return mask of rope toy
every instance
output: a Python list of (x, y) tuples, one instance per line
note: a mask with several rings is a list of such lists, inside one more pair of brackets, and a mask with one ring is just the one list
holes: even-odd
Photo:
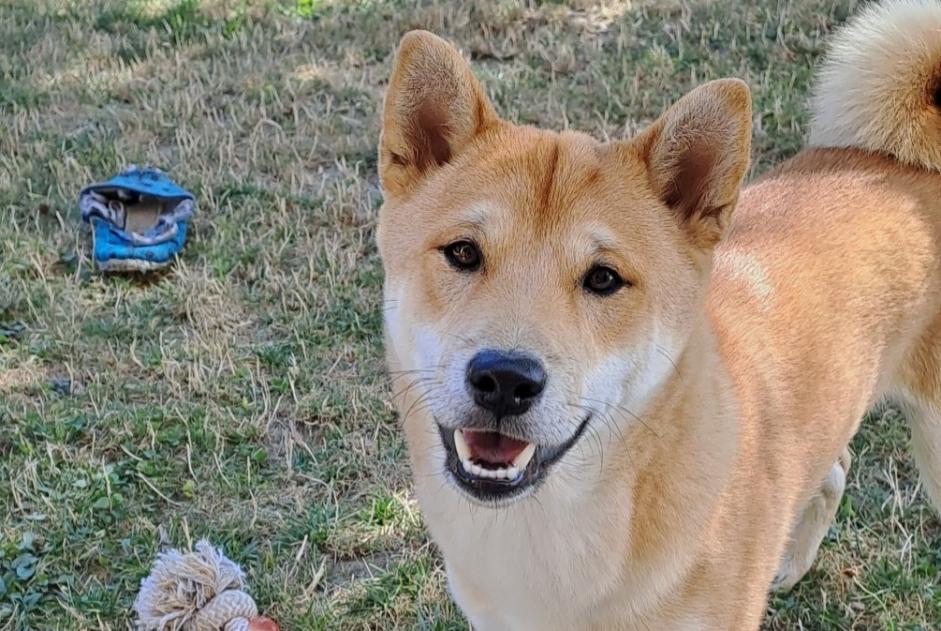
[(197, 542), (194, 551), (186, 553), (173, 549), (159, 553), (149, 577), (142, 579), (140, 591), (134, 603), (138, 631), (279, 631), (278, 625), (268, 618), (258, 616), (256, 604), (245, 590), (245, 576), (240, 567), (204, 539)]

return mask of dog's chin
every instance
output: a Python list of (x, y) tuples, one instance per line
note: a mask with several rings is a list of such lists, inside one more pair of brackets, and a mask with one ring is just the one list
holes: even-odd
[(569, 439), (558, 445), (541, 445), (493, 431), (469, 428), (449, 429), (438, 423), (439, 434), (445, 454), (444, 475), (455, 489), (475, 504), (488, 507), (502, 507), (521, 500), (533, 494), (550, 474), (554, 466), (580, 439), (592, 417), (590, 412), (580, 421), (576, 430)]

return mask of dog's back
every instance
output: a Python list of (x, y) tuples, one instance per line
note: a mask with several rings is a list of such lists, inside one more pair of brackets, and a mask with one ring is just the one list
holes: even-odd
[[(941, 508), (941, 176), (941, 4), (935, 0), (902, 0), (870, 6), (838, 33), (820, 71), (814, 94), (810, 148), (773, 170), (744, 190), (727, 239), (717, 250), (717, 268), (711, 302), (714, 319), (742, 383), (749, 384), (756, 403), (794, 419), (770, 430), (783, 452), (812, 450), (822, 442), (836, 446), (809, 467), (810, 480), (821, 478), (855, 429), (866, 408), (888, 396), (905, 405), (912, 424), (914, 450), (928, 495)], [(756, 373), (774, 385), (754, 386)], [(831, 423), (812, 423), (810, 419), (831, 418)]]
[[(726, 239), (718, 246), (709, 299), (710, 317), (742, 411), (743, 457), (736, 477), (744, 495), (775, 498), (772, 513), (794, 516), (774, 587), (788, 590), (809, 570), (838, 507), (844, 489), (850, 457), (846, 447), (868, 408), (888, 397), (903, 405), (912, 426), (913, 448), (927, 494), (941, 510), (941, 4), (936, 0), (896, 0), (869, 7), (839, 32), (821, 68), (814, 93), (810, 147), (743, 190)], [(735, 519), (747, 519), (748, 509), (742, 508)]]
[[(821, 146), (853, 146), (894, 156), (900, 163), (924, 168), (886, 171), (894, 186), (903, 187), (902, 200), (914, 198), (926, 213), (927, 231), (937, 236), (941, 222), (941, 3), (936, 0), (899, 0), (869, 7), (836, 41), (830, 56), (819, 75), (810, 144)], [(908, 350), (895, 375), (893, 394), (906, 406), (913, 433), (913, 448), (926, 491), (941, 511), (941, 313), (936, 309)], [(939, 282), (937, 270), (931, 281), (934, 286)], [(833, 107), (843, 100), (843, 113)]]

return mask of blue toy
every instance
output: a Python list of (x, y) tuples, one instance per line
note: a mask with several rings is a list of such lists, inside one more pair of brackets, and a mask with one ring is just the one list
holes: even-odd
[(97, 268), (106, 271), (148, 271), (166, 267), (181, 250), (185, 241), (188, 221), (195, 210), (195, 198), (191, 193), (181, 188), (156, 168), (132, 166), (106, 181), (89, 185), (82, 189), (78, 200), (83, 220), (92, 225), (94, 258)]

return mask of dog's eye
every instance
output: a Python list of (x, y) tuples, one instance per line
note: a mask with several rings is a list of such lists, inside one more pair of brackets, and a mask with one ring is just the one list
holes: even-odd
[(623, 286), (625, 282), (615, 271), (608, 267), (599, 265), (591, 268), (585, 275), (582, 282), (583, 287), (588, 291), (598, 295), (605, 296), (612, 294)]
[(470, 241), (464, 240), (451, 243), (442, 249), (449, 263), (456, 269), (462, 271), (475, 271), (480, 267), (482, 260), (482, 256), (477, 245)]

